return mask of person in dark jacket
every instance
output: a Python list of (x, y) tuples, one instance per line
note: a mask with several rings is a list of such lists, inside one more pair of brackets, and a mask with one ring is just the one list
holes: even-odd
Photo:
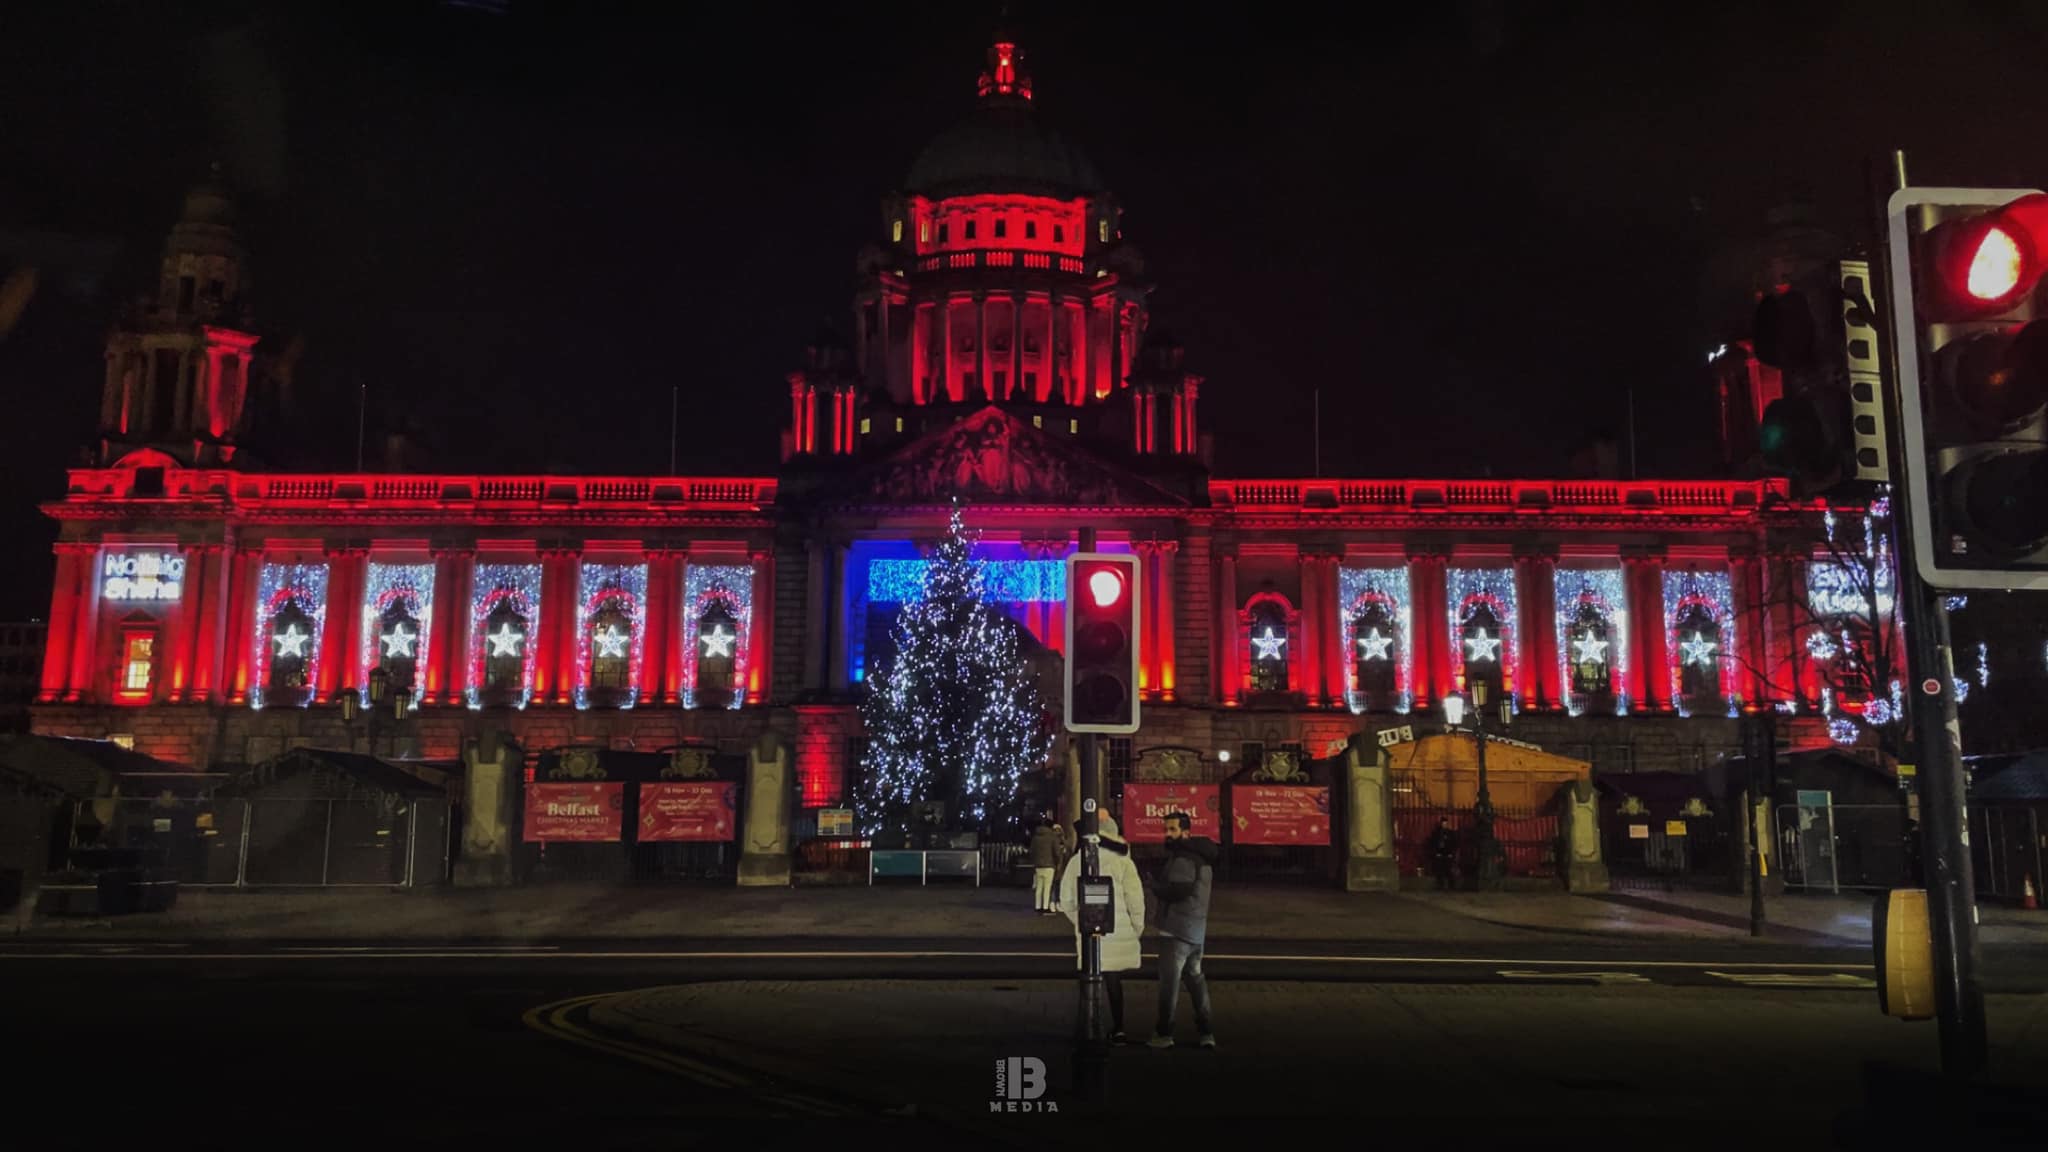
[(1221, 855), (1218, 845), (1207, 837), (1193, 836), (1191, 816), (1174, 812), (1166, 818), (1166, 846), (1169, 854), (1158, 892), (1161, 902), (1159, 925), (1161, 936), (1158, 978), (1159, 995), (1157, 1025), (1149, 1046), (1160, 1049), (1173, 1047), (1175, 1018), (1181, 987), (1186, 986), (1194, 1008), (1199, 1044), (1204, 1048), (1215, 1048), (1209, 992), (1201, 967), (1215, 864)]
[(1452, 871), (1456, 850), (1456, 835), (1447, 818), (1441, 818), (1428, 843), (1432, 864), (1432, 870), (1440, 889), (1452, 888)]
[(1059, 833), (1049, 817), (1041, 817), (1029, 840), (1029, 852), (1033, 873), (1034, 910), (1041, 915), (1050, 915), (1057, 911), (1054, 896), (1054, 884), (1056, 871), (1061, 862)]

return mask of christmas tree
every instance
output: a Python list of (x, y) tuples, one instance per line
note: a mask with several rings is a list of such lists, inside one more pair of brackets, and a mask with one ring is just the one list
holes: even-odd
[(921, 589), (903, 604), (893, 630), (894, 652), (873, 674), (863, 714), (868, 741), (856, 807), (865, 834), (906, 829), (916, 803), (943, 803), (948, 829), (991, 831), (1013, 818), (1021, 780), (1046, 761), (1053, 735), (1044, 704), (1019, 645), (1017, 625), (989, 602), (982, 565), (971, 556), (974, 542), (955, 505), (946, 536), (929, 556)]

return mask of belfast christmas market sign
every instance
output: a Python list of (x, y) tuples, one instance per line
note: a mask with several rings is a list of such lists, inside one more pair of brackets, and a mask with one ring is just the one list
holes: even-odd
[(536, 783), (527, 785), (525, 801), (524, 839), (528, 842), (616, 842), (623, 837), (623, 783)]
[(1330, 796), (1328, 787), (1288, 785), (1233, 785), (1231, 796), (1233, 824), (1232, 842), (1244, 845), (1300, 845), (1327, 846), (1330, 841)]
[(120, 602), (174, 602), (181, 599), (186, 562), (183, 556), (175, 553), (142, 552), (107, 554), (102, 561), (101, 588), (104, 600)]
[(731, 781), (683, 781), (641, 784), (640, 792), (638, 841), (643, 843), (661, 841), (727, 841), (732, 839), (736, 830), (737, 784)]
[(1123, 808), (1123, 828), (1130, 843), (1159, 843), (1165, 840), (1166, 818), (1177, 811), (1190, 816), (1192, 834), (1219, 840), (1221, 785), (1210, 784), (1148, 782), (1131, 782), (1124, 785)]

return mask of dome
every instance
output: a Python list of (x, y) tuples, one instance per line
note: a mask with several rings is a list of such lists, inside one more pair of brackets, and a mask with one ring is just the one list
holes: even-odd
[(988, 66), (977, 83), (978, 105), (972, 114), (928, 143), (912, 163), (904, 184), (907, 191), (934, 197), (1009, 192), (1067, 197), (1093, 195), (1105, 191), (1093, 165), (1063, 136), (1040, 125), (1033, 113), (1031, 79), (1023, 69), (1024, 53), (1009, 33), (1000, 31), (988, 54)]
[(987, 101), (966, 119), (933, 139), (916, 157), (904, 182), (908, 191), (935, 197), (992, 192), (1010, 192), (1053, 195), (1065, 197), (1100, 194), (1104, 189), (1097, 171), (1073, 144), (1057, 132), (1041, 127), (1028, 104)]

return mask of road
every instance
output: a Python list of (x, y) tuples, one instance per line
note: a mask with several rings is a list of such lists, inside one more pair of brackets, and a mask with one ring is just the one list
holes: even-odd
[[(675, 940), (648, 942), (551, 941), (522, 945), (269, 942), (251, 945), (12, 942), (0, 947), (0, 1012), (24, 1097), (69, 1119), (57, 1146), (102, 1146), (115, 1137), (234, 1147), (346, 1134), (408, 1144), (447, 1137), (563, 1138), (601, 1147), (688, 1147), (781, 1123), (798, 1132), (912, 1124), (877, 1115), (871, 1102), (710, 1054), (682, 1055), (591, 1027), (589, 1005), (598, 998), (650, 987), (736, 981), (803, 991), (819, 1021), (882, 998), (845, 982), (884, 981), (918, 1004), (904, 980), (997, 993), (1052, 987), (1071, 977), (1071, 956), (1036, 940)], [(1610, 946), (1574, 940), (1489, 948), (1218, 943), (1209, 962), (1220, 1000), (1255, 1002), (1250, 990), (1282, 988), (1282, 1009), (1231, 1022), (1239, 1058), (1266, 1043), (1285, 1051), (1286, 1037), (1258, 1036), (1260, 1028), (1315, 1030), (1289, 1021), (1285, 984), (1412, 987), (1417, 996), (1493, 987), (1515, 1010), (1478, 1026), (1521, 1044), (1527, 1009), (1553, 1013), (1572, 999), (1635, 995), (1646, 1033), (1668, 1009), (1675, 1028), (1704, 1029), (1693, 1059), (1712, 1066), (1731, 1037), (1701, 1025), (1700, 1005), (1717, 996), (1753, 1008), (1767, 994), (1857, 1020), (1877, 1017), (1862, 953), (1794, 946), (1719, 947), (1685, 942)], [(2048, 991), (2048, 964), (1992, 954), (1998, 993)], [(1359, 1040), (1338, 1038), (1325, 1059), (1303, 1057), (1301, 1088), (1327, 1100), (1343, 1081), (1319, 1081), (1313, 1070), (1345, 1068)], [(1507, 1063), (1477, 1061), (1465, 1071), (1479, 1083), (1508, 1078)], [(1726, 1049), (1733, 1091), (1746, 1076), (1741, 1046)], [(860, 1031), (841, 1028), (831, 1042), (859, 1052)], [(749, 1001), (790, 1003), (795, 991)]]

